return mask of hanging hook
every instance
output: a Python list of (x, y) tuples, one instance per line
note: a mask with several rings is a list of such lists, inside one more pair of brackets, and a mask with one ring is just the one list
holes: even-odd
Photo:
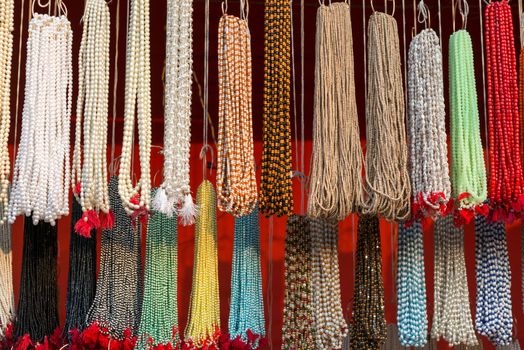
[(207, 156), (208, 150), (211, 155), (211, 167), (209, 168), (213, 169), (214, 167), (214, 151), (212, 147), (208, 144), (207, 143), (202, 146), (202, 147), (200, 151), (200, 155), (199, 156), (202, 161), (203, 167), (203, 178), (207, 180), (207, 167), (208, 169), (207, 162)]
[(466, 29), (467, 25), (467, 22), (469, 14), (470, 9), (467, 0), (458, 0), (458, 5), (459, 11), (461, 15), (462, 19), (462, 29)]
[(227, 14), (228, 6), (228, 1), (226, 0), (224, 0), (221, 5), (222, 10), (222, 14), (224, 15)]
[(427, 29), (431, 27), (430, 12), (429, 8), (424, 2), (424, 0), (420, 0), (420, 1), (417, 7), (417, 19), (418, 23), (423, 23), (425, 24), (425, 28)]
[(240, 0), (240, 18), (247, 22), (249, 13), (249, 1), (247, 0)]

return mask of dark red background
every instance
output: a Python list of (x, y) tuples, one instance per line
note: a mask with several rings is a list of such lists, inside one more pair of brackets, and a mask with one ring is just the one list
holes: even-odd
[[(267, 330), (275, 349), (280, 348), (284, 282), (284, 256), (285, 218), (262, 219), (262, 262)], [(194, 0), (194, 65), (195, 77), (192, 122), (193, 143), (191, 151), (191, 185), (194, 192), (202, 179), (202, 163), (198, 156), (202, 143), (203, 110), (199, 92), (203, 84), (204, 40), (204, 0)], [(163, 136), (163, 89), (162, 74), (165, 55), (165, 32), (166, 0), (151, 0), (151, 31), (153, 118), (153, 143), (161, 147)], [(256, 160), (261, 160), (263, 78), (263, 1), (250, 1), (249, 23), (252, 36), (253, 60), (253, 82), (254, 134), (256, 141)], [(13, 125), (17, 125), (19, 134), (24, 81), (25, 48), (30, 0), (16, 0), (15, 21), (15, 49), (13, 61)], [(318, 6), (318, 0), (305, 0), (305, 114), (305, 148), (306, 170), (309, 166), (314, 68), (315, 13)], [(351, 0), (356, 71), (357, 97), (362, 140), (365, 144), (364, 106), (365, 102), (364, 75), (364, 48), (363, 25), (371, 13), (369, 0)], [(220, 212), (218, 220), (219, 234), (219, 260), (222, 326), (226, 326), (229, 310), (230, 276), (233, 239), (233, 217)], [(341, 223), (339, 251), (343, 306), (349, 320), (353, 285), (354, 251), (356, 235), (356, 219), (352, 217)], [(180, 228), (179, 235), (179, 320), (182, 329), (186, 325), (192, 275), (194, 237), (192, 228)], [(116, 20), (117, 5), (120, 1), (120, 24), (116, 126), (116, 154), (119, 155), (123, 107), (125, 62), (125, 37), (127, 21), (127, 0), (111, 0), (109, 5), (112, 13), (112, 51), (115, 58)], [(520, 224), (509, 227), (508, 234), (512, 272), (513, 312), (517, 323), (516, 334), (524, 340), (520, 259)], [(396, 312), (391, 260), (396, 248), (392, 236), (395, 229), (392, 224), (381, 222), (385, 291), (386, 315), (389, 322), (394, 322)], [(218, 21), (221, 15), (221, 1), (210, 0), (210, 51), (209, 110), (213, 125), (217, 125), (217, 81), (216, 42)], [(59, 223), (59, 301), (61, 322), (64, 318), (68, 267), (70, 220), (66, 218)], [(425, 0), (431, 11), (431, 26), (439, 33), (439, 21), (442, 25), (443, 51), (446, 59), (448, 38), (453, 31), (452, 0), (441, 0), (441, 12), (439, 17), (437, 0)], [(473, 37), (478, 86), (479, 102), (483, 104), (479, 5), (481, 1), (471, 0), (468, 29)], [(412, 36), (413, 20), (413, 0), (396, 0), (395, 16), (398, 22), (402, 56), (404, 52), (403, 38), (404, 34), (408, 43)], [(23, 237), (22, 220), (18, 219), (13, 230), (14, 289), (17, 295), (20, 277)], [(474, 229), (467, 227), (465, 237), (467, 250), (466, 255), (471, 305), (474, 313), (475, 287), (474, 262)], [(300, 1), (293, 1), (294, 14), (297, 112), (300, 110)], [(74, 53), (76, 58), (81, 34), (81, 20), (84, 1), (65, 0), (74, 33)], [(429, 315), (432, 309), (433, 243), (432, 227), (427, 227), (425, 244)], [(157, 186), (161, 181), (162, 157), (154, 147), (151, 168)], [(229, 14), (238, 14), (239, 1), (229, 0)], [(22, 51), (19, 57), (19, 41), (22, 7), (24, 7), (24, 19), (22, 27)], [(299, 203), (300, 193), (298, 181), (295, 181), (296, 210), (300, 209)], [(384, 10), (384, 1), (375, 1), (375, 9)], [(512, 1), (514, 20), (518, 18), (516, 1)], [(456, 15), (456, 29), (461, 27), (460, 15)], [(12, 132), (10, 144), (15, 144), (15, 136)], [(390, 12), (394, 2), (387, 1)], [(363, 3), (365, 3), (365, 18), (363, 12)], [(19, 61), (21, 67), (19, 80)]]

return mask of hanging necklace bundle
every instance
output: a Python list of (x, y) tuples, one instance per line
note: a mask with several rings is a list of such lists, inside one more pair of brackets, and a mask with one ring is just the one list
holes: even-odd
[(265, 47), (264, 64), (265, 70), (264, 77), (264, 122), (263, 130), (264, 138), (260, 190), (260, 209), (263, 214), (269, 216), (274, 215), (281, 216), (290, 214), (293, 209), (292, 184), (292, 160), (290, 122), (290, 85), (291, 63), (290, 59), (291, 39), (291, 3), (286, 0), (267, 0), (265, 4)]
[(196, 210), (191, 193), (189, 181), (189, 169), (191, 126), (192, 67), (193, 57), (192, 34), (192, 0), (168, 0), (167, 5), (165, 86), (164, 167), (164, 181), (152, 202), (156, 210), (170, 216), (177, 211), (183, 225), (194, 224)]
[(506, 0), (490, 2), (485, 9), (487, 74), (487, 95), (489, 138), (489, 160), (490, 178), (488, 188), (490, 203), (494, 210), (493, 215), (493, 221), (503, 220), (511, 222), (524, 208), (524, 181), (519, 151), (519, 134), (518, 95), (516, 65), (511, 8)]
[[(150, 35), (149, 21), (150, 15), (149, 0), (131, 0), (131, 5), (128, 36), (126, 69), (124, 125), (121, 160), (118, 179), (118, 189), (123, 207), (127, 214), (136, 217), (143, 216), (147, 217), (150, 206), (150, 171), (151, 127), (151, 101), (150, 48)], [(138, 136), (140, 167), (140, 179), (135, 187), (131, 178), (131, 167), (133, 154), (132, 150), (134, 142), (135, 130), (135, 118), (138, 124)]]
[(115, 216), (115, 223), (112, 229), (102, 231), (100, 262), (100, 268), (96, 288), (96, 294), (87, 318), (88, 326), (84, 332), (84, 338), (92, 339), (91, 348), (96, 348), (97, 344), (101, 346), (110, 339), (112, 343), (117, 341), (128, 342), (137, 329), (140, 318), (143, 289), (142, 281), (141, 238), (141, 226), (130, 218), (125, 211), (119, 198), (118, 187), (118, 181), (117, 177), (111, 177), (109, 185), (110, 202)]
[(110, 228), (113, 222), (110, 212), (107, 176), (107, 128), (109, 96), (109, 72), (110, 16), (108, 3), (104, 0), (86, 0), (83, 20), (84, 28), (79, 55), (79, 88), (77, 104), (75, 140), (72, 169), (72, 184), (83, 213), (82, 218), (78, 220), (75, 231), (84, 236), (89, 237), (91, 230), (101, 227), (105, 229)]
[(451, 136), (451, 177), (453, 197), (457, 202), (457, 207), (461, 221), (470, 222), (476, 212), (483, 213), (488, 208), (483, 204), (487, 197), (487, 184), (485, 164), (480, 132), (480, 126), (475, 77), (471, 36), (466, 30), (459, 30), (451, 35), (449, 43), (450, 112), (451, 120), (450, 132)]
[(193, 277), (189, 315), (189, 319), (185, 331), (185, 344), (191, 349), (207, 348), (217, 344), (220, 333), (220, 306), (219, 291), (216, 212), (216, 198), (213, 186), (209, 181), (204, 180), (197, 190), (197, 204), (199, 211), (195, 228), (195, 243)]
[(470, 307), (464, 253), (464, 245), (463, 228), (455, 227), (452, 216), (447, 216), (436, 221), (434, 230), (435, 240), (434, 295), (434, 311), (431, 334), (431, 338), (438, 339), (443, 338), (452, 346), (461, 344), (469, 346), (474, 346), (478, 344), (473, 325)]
[(353, 44), (350, 9), (347, 2), (333, 3), (326, 6), (323, 0), (317, 12), (315, 79), (313, 134), (313, 147), (311, 165), (310, 189), (308, 203), (308, 216), (315, 217), (345, 219), (350, 213), (358, 211), (363, 207), (364, 199), (362, 180), (362, 164), (363, 156), (361, 146), (355, 95), (354, 63), (353, 58)]
[(511, 274), (506, 237), (506, 231), (503, 223), (489, 223), (485, 217), (477, 216), (475, 221), (476, 235), (476, 272), (477, 292), (476, 315), (476, 328), (480, 335), (485, 335), (494, 345), (507, 345), (511, 343), (512, 339), (513, 319), (511, 297)]
[[(414, 217), (433, 217), (446, 214), (451, 190), (448, 167), (448, 156), (445, 120), (445, 110), (441, 47), (439, 38), (432, 28), (423, 30), (413, 38), (409, 47), (408, 62), (408, 121), (411, 173), (411, 181), (414, 201), (413, 208)], [(427, 9), (425, 3), (421, 0), (418, 6), (419, 13), (426, 13)]]
[(398, 268), (397, 282), (398, 296), (397, 319), (400, 341), (403, 346), (412, 347), (422, 347), (427, 343), (428, 325), (425, 276), (424, 261), (423, 232), (421, 221), (416, 221), (410, 226), (400, 224), (398, 238)]
[(253, 141), (252, 114), (252, 81), (250, 32), (248, 27), (246, 9), (242, 8), (243, 17), (240, 18), (224, 13), (219, 22), (218, 64), (219, 78), (219, 124), (217, 154), (217, 170), (216, 183), (219, 209), (230, 213), (237, 217), (250, 214), (257, 205), (257, 190)]
[(340, 271), (338, 261), (338, 223), (335, 218), (330, 220), (320, 219), (312, 219), (310, 222), (312, 273), (311, 283), (312, 291), (312, 298), (311, 309), (313, 314), (315, 335), (316, 348), (320, 350), (341, 349), (344, 338), (348, 335), (348, 326), (344, 318), (341, 302), (340, 277)]
[(262, 287), (262, 280), (260, 260), (260, 240), (259, 213), (256, 209), (250, 215), (240, 217), (235, 219), (235, 227), (231, 285), (231, 301), (228, 327), (233, 348), (238, 348), (239, 345), (247, 346), (251, 349), (262, 347), (260, 343), (265, 335), (264, 310)]
[[(12, 250), (12, 236), (11, 225), (6, 222), (0, 224), (0, 342), (6, 335), (7, 328), (11, 326), (15, 318), (15, 306), (13, 284), (13, 273)], [(0, 209), (3, 209), (3, 205), (0, 201)]]
[[(70, 144), (69, 136), (72, 92), (72, 33), (70, 23), (65, 15), (55, 16), (44, 15), (35, 13), (29, 25), (29, 35), (27, 47), (26, 78), (24, 107), (22, 117), (22, 130), (13, 175), (13, 182), (9, 207), (9, 222), (13, 223), (17, 215), (31, 216), (35, 225), (41, 220), (55, 225), (58, 218), (69, 213), (69, 194), (70, 172), (69, 158)], [(65, 13), (62, 2), (59, 3), (60, 14)]]
[(405, 108), (399, 47), (398, 30), (396, 20), (391, 16), (384, 13), (374, 12), (369, 20), (368, 37), (368, 86), (366, 102), (366, 124), (367, 146), (365, 163), (366, 167), (366, 179), (368, 199), (364, 213), (381, 216), (388, 220), (406, 220), (410, 214), (410, 200), (411, 192), (407, 160), (408, 150), (406, 140), (404, 114)]
[(311, 242), (309, 220), (306, 216), (293, 215), (288, 218), (285, 245), (285, 285), (283, 319), (282, 336), (282, 349), (287, 350), (301, 349), (308, 350), (316, 349), (313, 328), (313, 316), (311, 306), (312, 297), (311, 279), (312, 281)]
[(379, 222), (378, 218), (374, 216), (362, 216), (359, 220), (358, 227), (355, 275), (355, 285), (353, 313), (353, 325), (351, 337), (351, 349), (376, 350), (386, 341), (387, 328), (384, 311), (384, 289), (382, 277), (382, 261)]
[(138, 335), (137, 349), (150, 349), (156, 346), (170, 344), (174, 349), (179, 342), (178, 324), (177, 289), (178, 234), (177, 215), (169, 217), (165, 214), (158, 212), (153, 212), (147, 226), (144, 290), (140, 325)]

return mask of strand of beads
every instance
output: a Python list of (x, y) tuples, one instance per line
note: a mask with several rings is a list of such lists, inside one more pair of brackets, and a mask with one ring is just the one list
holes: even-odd
[(243, 348), (247, 346), (251, 349), (258, 349), (265, 341), (264, 307), (262, 289), (262, 280), (260, 260), (260, 240), (259, 213), (257, 209), (249, 215), (235, 218), (235, 227), (231, 285), (231, 301), (228, 327), (233, 348)]
[(366, 171), (366, 182), (368, 197), (364, 214), (379, 215), (389, 220), (406, 220), (410, 214), (410, 206), (411, 188), (407, 163), (408, 152), (405, 129), (405, 106), (400, 57), (397, 21), (392, 16), (375, 11), (369, 20), (368, 35), (368, 88), (366, 102), (366, 122), (367, 148), (365, 161)]
[(352, 349), (375, 350), (380, 348), (386, 339), (387, 329), (384, 311), (384, 289), (382, 277), (382, 261), (379, 222), (378, 218), (374, 216), (362, 216), (359, 220), (358, 225), (355, 276), (355, 286), (353, 312), (353, 326), (350, 340)]
[[(151, 127), (150, 40), (150, 15), (149, 0), (131, 0), (131, 6), (128, 35), (126, 69), (124, 125), (121, 160), (118, 179), (118, 189), (124, 209), (128, 215), (139, 216), (147, 216), (150, 206), (150, 188), (151, 184), (150, 173)], [(135, 130), (135, 118), (138, 124), (138, 136), (140, 167), (140, 178), (134, 187), (131, 176), (132, 152)]]
[(508, 345), (499, 345), (495, 348), (498, 350), (520, 350), (521, 348), (518, 340), (514, 340)]
[(107, 229), (113, 224), (110, 214), (107, 175), (107, 129), (109, 94), (109, 74), (110, 60), (109, 56), (110, 40), (110, 16), (108, 3), (104, 0), (87, 0), (83, 18), (84, 29), (79, 54), (79, 89), (77, 103), (75, 141), (72, 168), (72, 182), (73, 190), (82, 208), (83, 215), (75, 227), (76, 232), (84, 236), (89, 237), (91, 230), (100, 227)]
[[(153, 212), (147, 226), (146, 253), (144, 284), (144, 291), (140, 324), (136, 349), (145, 350), (153, 348), (160, 345), (165, 346), (171, 345), (174, 350), (179, 344), (177, 294), (177, 270), (178, 250), (177, 241), (178, 233), (177, 216), (168, 217), (165, 213)], [(156, 195), (153, 190), (152, 196)]]
[(348, 335), (348, 326), (344, 318), (341, 302), (340, 277), (340, 271), (338, 261), (338, 221), (335, 219), (328, 220), (322, 219), (311, 219), (310, 223), (311, 245), (312, 273), (311, 283), (312, 289), (312, 300), (311, 307), (313, 314), (316, 348), (320, 350), (341, 349), (344, 338)]
[(476, 328), (479, 334), (486, 336), (494, 345), (507, 345), (511, 343), (512, 337), (513, 322), (511, 296), (511, 276), (505, 227), (503, 223), (489, 223), (485, 217), (477, 216), (475, 221), (476, 235), (476, 263), (477, 291), (476, 314)]
[[(11, 225), (5, 222), (0, 225), (0, 346), (2, 341), (6, 336), (7, 331), (8, 333), (8, 328), (12, 326), (12, 323), (16, 318), (13, 282), (12, 242), (12, 234)], [(1, 206), (5, 205), (0, 202), (0, 210), (4, 208)]]
[(10, 108), (11, 98), (11, 74), (13, 47), (14, 7), (14, 0), (5, 0), (0, 5), (0, 101), (0, 201), (2, 210), (0, 214), (0, 226), (7, 220), (8, 204), (9, 199), (8, 192), (9, 179), (11, 166), (10, 162), (8, 142), (9, 140), (11, 112)]
[(485, 164), (480, 132), (480, 126), (474, 67), (472, 43), (470, 34), (465, 30), (459, 30), (450, 36), (449, 47), (450, 114), (451, 118), (450, 132), (451, 136), (451, 178), (453, 197), (457, 202), (458, 215), (456, 217), (460, 222), (467, 223), (473, 219), (475, 211), (481, 213), (486, 211), (487, 207), (483, 204), (487, 197), (487, 184)]
[(488, 188), (490, 203), (494, 210), (491, 218), (495, 221), (503, 220), (510, 222), (524, 209), (524, 182), (520, 157), (519, 134), (518, 94), (515, 53), (511, 9), (507, 0), (489, 2), (485, 9), (487, 73), (487, 97), (489, 136), (489, 161), (490, 177)]
[(263, 149), (260, 186), (260, 211), (267, 216), (275, 215), (279, 216), (291, 214), (293, 207), (292, 184), (292, 162), (290, 122), (291, 34), (291, 3), (286, 0), (267, 0), (265, 4), (265, 46), (264, 65), (265, 69), (264, 78), (264, 98)]
[(248, 26), (247, 19), (225, 14), (221, 17), (219, 24), (218, 62), (219, 66), (219, 121), (217, 155), (217, 170), (216, 181), (219, 209), (228, 212), (237, 217), (250, 214), (257, 205), (257, 190), (253, 140), (252, 115), (252, 81), (250, 32)]
[(315, 217), (345, 219), (351, 212), (360, 211), (364, 204), (364, 193), (362, 179), (363, 156), (361, 147), (355, 91), (353, 45), (351, 17), (349, 4), (345, 2), (334, 3), (327, 6), (322, 3), (317, 12), (315, 79), (313, 134), (310, 186), (308, 201), (308, 216)]
[(439, 38), (433, 29), (425, 29), (415, 36), (410, 44), (408, 58), (408, 121), (411, 174), (411, 181), (414, 201), (413, 208), (413, 216), (417, 218), (445, 215), (447, 211), (447, 206), (451, 193), (451, 187), (448, 168), (448, 154), (445, 124), (445, 111), (441, 47)]
[(220, 334), (220, 306), (219, 291), (216, 212), (216, 198), (213, 186), (209, 181), (205, 180), (199, 187), (197, 193), (197, 205), (199, 209), (195, 230), (195, 244), (193, 278), (188, 321), (185, 331), (185, 347), (191, 349), (208, 348), (217, 344)]
[(474, 346), (478, 344), (473, 325), (470, 307), (464, 253), (464, 246), (463, 227), (455, 227), (452, 215), (436, 220), (434, 232), (435, 237), (434, 292), (434, 311), (431, 334), (432, 339), (443, 339), (453, 346), (463, 345)]
[[(519, 109), (519, 113), (520, 119), (519, 117), (520, 129), (520, 147), (521, 163), (524, 163), (524, 48), (521, 44), (519, 59), (518, 68), (518, 89)], [(522, 34), (523, 28), (522, 16), (521, 21), (520, 30)]]
[(29, 25), (29, 35), (27, 47), (26, 78), (24, 107), (22, 117), (22, 131), (14, 168), (12, 189), (9, 207), (9, 222), (13, 223), (17, 215), (31, 216), (35, 225), (41, 220), (55, 225), (58, 218), (69, 213), (69, 200), (70, 166), (69, 162), (70, 142), (69, 136), (72, 92), (72, 33), (70, 23), (65, 16), (53, 17), (47, 15), (35, 14)]
[(282, 349), (287, 350), (301, 349), (308, 350), (316, 349), (313, 326), (313, 316), (311, 306), (312, 297), (311, 274), (312, 269), (311, 254), (311, 243), (309, 218), (297, 215), (293, 215), (288, 218), (286, 233), (285, 248), (285, 282), (284, 305), (282, 335)]
[(400, 341), (403, 346), (412, 347), (423, 347), (427, 343), (428, 325), (426, 293), (423, 242), (423, 230), (421, 222), (417, 220), (410, 227), (400, 223), (398, 237), (398, 261), (397, 288), (398, 292), (397, 321)]
[(191, 129), (192, 65), (193, 61), (192, 22), (192, 0), (167, 0), (167, 7), (165, 87), (164, 144), (164, 181), (161, 187), (157, 192), (153, 202), (154, 209), (170, 216), (177, 211), (183, 225), (189, 225), (194, 223), (196, 212), (196, 208), (194, 204), (189, 182), (189, 167)]

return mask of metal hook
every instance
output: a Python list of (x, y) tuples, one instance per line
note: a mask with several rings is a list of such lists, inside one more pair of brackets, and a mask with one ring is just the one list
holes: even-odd
[(208, 144), (204, 144), (201, 149), (200, 151), (200, 155), (199, 156), (202, 161), (203, 167), (203, 178), (206, 179), (207, 177), (207, 155), (208, 151), (210, 152), (211, 156), (211, 170), (214, 166), (214, 151), (212, 147)]
[(470, 9), (467, 0), (458, 0), (457, 4), (458, 4), (459, 11), (461, 15), (462, 19), (462, 29), (466, 29), (467, 25), (467, 22), (469, 14)]
[(222, 14), (224, 15), (227, 14), (228, 6), (228, 1), (226, 0), (224, 0), (221, 5), (222, 10)]

